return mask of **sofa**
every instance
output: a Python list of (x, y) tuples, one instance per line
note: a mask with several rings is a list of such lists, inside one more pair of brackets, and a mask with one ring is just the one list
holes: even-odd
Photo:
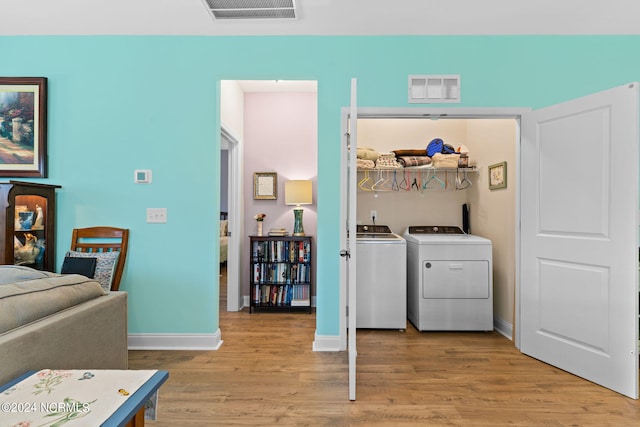
[(63, 275), (35, 270), (22, 266), (0, 265), (0, 386), (30, 370), (51, 369), (128, 369), (127, 340), (127, 294), (123, 292), (105, 292), (97, 281), (77, 274)]

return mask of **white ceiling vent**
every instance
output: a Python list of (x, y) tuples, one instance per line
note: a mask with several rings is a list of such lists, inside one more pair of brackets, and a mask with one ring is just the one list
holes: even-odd
[(460, 75), (409, 75), (408, 89), (409, 93), (409, 103), (460, 103)]
[(295, 0), (204, 0), (205, 3), (213, 17), (217, 20), (250, 19), (297, 19)]

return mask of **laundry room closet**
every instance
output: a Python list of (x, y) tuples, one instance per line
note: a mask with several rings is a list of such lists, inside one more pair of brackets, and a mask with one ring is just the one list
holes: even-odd
[[(358, 149), (369, 148), (379, 153), (391, 153), (395, 150), (425, 150), (430, 141), (437, 138), (457, 149), (464, 146), (468, 151), (468, 164), (474, 168), (466, 171), (399, 168), (395, 169), (375, 168), (358, 171), (357, 224), (372, 224), (375, 216), (375, 224), (389, 226), (393, 232), (402, 235), (407, 227), (419, 225), (463, 227), (462, 206), (466, 204), (469, 208), (469, 233), (491, 240), (493, 247), (493, 294), (494, 328), (505, 336), (512, 337), (514, 309), (515, 280), (516, 150), (519, 133), (517, 120), (509, 118), (442, 118), (434, 119), (426, 117), (397, 118), (389, 117), (357, 118)], [(489, 167), (506, 161), (506, 188), (489, 189)]]

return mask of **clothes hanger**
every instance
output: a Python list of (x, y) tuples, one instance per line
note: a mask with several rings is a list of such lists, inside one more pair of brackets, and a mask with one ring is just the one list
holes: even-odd
[(472, 181), (468, 179), (467, 174), (467, 169), (464, 169), (464, 177), (462, 181), (462, 183), (464, 186), (464, 188), (468, 188), (472, 186), (473, 185)]
[(461, 190), (466, 189), (472, 186), (472, 182), (467, 178), (467, 171), (465, 168), (463, 171), (464, 177), (461, 181), (460, 176), (460, 169), (456, 169), (456, 181), (455, 185), (457, 190)]
[(416, 190), (419, 191), (421, 190), (421, 188), (417, 181), (417, 176), (415, 176), (413, 181), (411, 185), (411, 187), (412, 189), (415, 185)]
[[(391, 171), (386, 169), (383, 173), (384, 177), (384, 181), (379, 187), (381, 190), (386, 191), (390, 191), (394, 190), (393, 185), (393, 183), (391, 179)], [(393, 172), (394, 172), (395, 175), (395, 169)]]
[(378, 170), (378, 179), (375, 183), (371, 185), (371, 190), (376, 191), (382, 190), (382, 185), (384, 185), (385, 179), (383, 176), (383, 172), (382, 170)]
[(437, 172), (434, 168), (431, 176), (423, 185), (423, 189), (428, 189), (437, 188), (439, 187), (428, 187), (428, 186), (434, 179), (440, 188), (446, 188), (446, 183), (439, 178), (437, 176)]
[(391, 189), (394, 191), (399, 191), (400, 188), (399, 187), (397, 180), (397, 172), (395, 169), (393, 172), (393, 179), (391, 185)]
[(361, 189), (365, 191), (373, 191), (369, 188), (366, 188), (364, 185), (366, 182), (370, 180), (369, 171), (368, 169), (365, 169), (364, 173), (364, 177), (363, 179), (359, 181), (358, 186)]
[(403, 179), (398, 187), (403, 190), (408, 191), (411, 189), (411, 184), (409, 183), (410, 179), (410, 173), (407, 169), (403, 175)]

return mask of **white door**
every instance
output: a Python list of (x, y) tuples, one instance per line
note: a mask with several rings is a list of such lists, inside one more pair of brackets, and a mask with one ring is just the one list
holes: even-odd
[[(343, 121), (343, 141), (341, 165), (341, 249), (340, 254), (343, 260), (340, 269), (342, 306), (343, 312), (341, 318), (341, 329), (344, 323), (342, 319), (346, 318), (346, 327), (349, 370), (348, 368), (349, 400), (356, 400), (356, 359), (357, 355), (356, 344), (356, 229), (356, 178), (357, 118), (357, 79), (351, 79), (351, 103), (347, 120)], [(344, 330), (342, 328), (341, 337)]]
[(522, 115), (521, 166), (521, 243), (520, 310), (521, 352), (632, 398), (638, 399), (638, 185), (638, 83), (633, 83)]

